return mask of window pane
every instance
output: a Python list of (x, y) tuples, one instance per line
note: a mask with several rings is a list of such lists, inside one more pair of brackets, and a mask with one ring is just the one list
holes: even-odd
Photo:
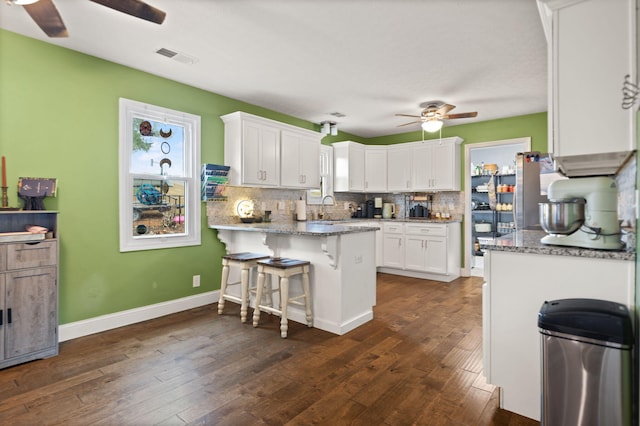
[(133, 224), (132, 229), (132, 237), (147, 237), (155, 235), (184, 234), (187, 216), (185, 203), (186, 183), (180, 180), (148, 179), (134, 179), (132, 191)]
[(131, 173), (138, 174), (154, 174), (166, 176), (185, 176), (184, 161), (184, 127), (174, 124), (168, 124), (134, 116), (132, 126), (132, 142)]

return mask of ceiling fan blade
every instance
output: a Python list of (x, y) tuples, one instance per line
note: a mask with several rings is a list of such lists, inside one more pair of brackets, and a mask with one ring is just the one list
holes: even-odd
[(411, 122), (410, 122), (399, 125), (396, 127), (400, 127), (409, 125), (419, 123), (423, 122), (421, 121), (423, 120), (419, 120)]
[(469, 112), (467, 113), (451, 114), (440, 117), (443, 119), (450, 119), (465, 118), (469, 118), (476, 117), (478, 113), (476, 112)]
[(455, 106), (450, 104), (445, 104), (443, 105), (437, 109), (436, 113), (441, 115), (445, 115), (450, 111), (455, 108)]
[(91, 0), (91, 1), (132, 16), (158, 24), (162, 24), (166, 16), (165, 12), (139, 0)]
[(422, 116), (417, 115), (401, 114), (395, 114), (396, 116), (409, 117), (415, 118), (419, 118)]
[(67, 30), (57, 9), (52, 0), (41, 0), (33, 4), (23, 5), (23, 6), (26, 11), (47, 36), (52, 37), (68, 37)]

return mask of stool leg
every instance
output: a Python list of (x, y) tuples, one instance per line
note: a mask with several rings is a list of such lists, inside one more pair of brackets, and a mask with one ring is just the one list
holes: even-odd
[(241, 271), (241, 297), (240, 295), (241, 303), (241, 321), (242, 323), (246, 322), (247, 312), (247, 303), (248, 287), (249, 273), (249, 269), (245, 264)]
[(222, 271), (221, 284), (220, 295), (218, 305), (218, 314), (222, 314), (224, 309), (224, 301), (225, 301), (224, 297), (226, 290), (229, 274), (229, 270), (228, 261), (224, 258), (222, 262), (223, 264)]
[(268, 277), (266, 277), (266, 282), (265, 280), (266, 291), (265, 304), (270, 307), (273, 307), (273, 302), (272, 298), (273, 294), (273, 287), (272, 283), (273, 277), (270, 273)]
[(281, 324), (280, 328), (281, 332), (281, 337), (286, 339), (287, 335), (288, 327), (287, 313), (289, 292), (289, 278), (285, 276), (280, 279), (280, 283), (281, 317)]
[(302, 281), (305, 298), (306, 318), (308, 327), (312, 327), (312, 322), (311, 299), (309, 278), (309, 269), (305, 265), (302, 277)]
[(265, 274), (262, 266), (258, 266), (258, 275), (256, 293), (256, 297), (255, 308), (253, 314), (253, 327), (257, 327), (259, 322), (260, 316), (260, 306), (262, 298), (262, 294), (264, 283), (265, 278)]

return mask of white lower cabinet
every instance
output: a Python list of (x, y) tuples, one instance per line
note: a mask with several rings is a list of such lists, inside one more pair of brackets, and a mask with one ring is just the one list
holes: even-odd
[(405, 227), (405, 268), (412, 270), (444, 274), (447, 274), (447, 256), (446, 225), (418, 225), (410, 224)]
[(535, 254), (488, 250), (484, 257), (485, 284), (483, 288), (483, 373), (489, 383), (500, 387), (500, 407), (536, 420), (540, 419), (541, 338), (537, 325), (538, 312), (545, 301), (568, 298), (588, 298), (608, 300), (624, 304), (632, 311), (634, 306), (634, 261)]
[(404, 240), (404, 224), (400, 223), (383, 223), (383, 259), (382, 266), (394, 268), (404, 268), (405, 261)]
[(381, 272), (449, 282), (460, 276), (460, 223), (391, 223), (383, 222), (383, 259)]

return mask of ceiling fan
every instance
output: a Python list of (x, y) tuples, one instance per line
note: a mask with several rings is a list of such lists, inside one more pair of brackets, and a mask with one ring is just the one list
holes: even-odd
[(411, 122), (399, 125), (398, 127), (405, 126), (417, 123), (421, 123), (423, 129), (428, 132), (435, 132), (441, 129), (443, 124), (443, 120), (463, 118), (477, 117), (477, 112), (473, 112), (453, 114), (449, 114), (449, 111), (455, 108), (455, 106), (441, 101), (428, 101), (420, 104), (423, 109), (420, 115), (399, 114), (395, 114), (396, 116), (411, 117), (420, 119)]
[[(68, 37), (68, 32), (56, 7), (52, 0), (4, 0), (9, 4), (22, 5), (26, 11), (41, 29), (50, 37)], [(94, 2), (135, 17), (155, 23), (160, 24), (165, 20), (166, 13), (139, 0), (89, 0)]]

